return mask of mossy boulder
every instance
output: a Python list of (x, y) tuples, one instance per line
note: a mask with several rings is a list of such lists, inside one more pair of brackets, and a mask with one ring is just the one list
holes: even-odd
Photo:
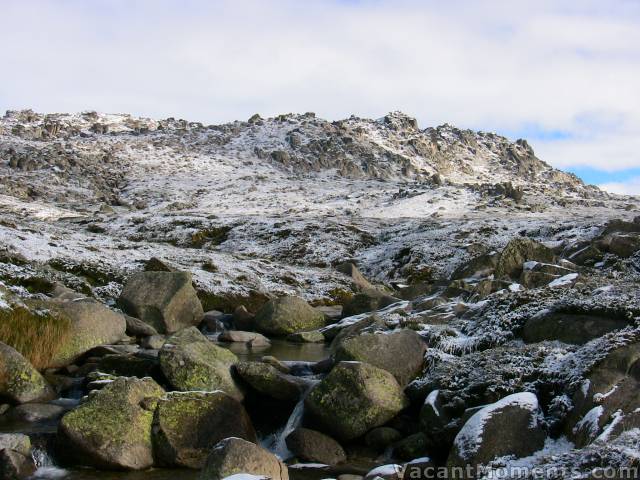
[(405, 329), (391, 332), (365, 333), (345, 338), (339, 338), (334, 346), (334, 357), (337, 362), (344, 361), (358, 361), (367, 363), (392, 373), (398, 382), (402, 385), (406, 385), (422, 372), (426, 345), (420, 336), (413, 330)]
[(320, 432), (305, 428), (297, 428), (286, 437), (286, 444), (288, 448), (295, 457), (305, 462), (318, 463), (328, 465), (335, 465), (346, 461), (347, 457), (345, 452), (341, 445), (334, 439)]
[(528, 261), (535, 261), (545, 263), (554, 263), (556, 257), (553, 251), (541, 243), (525, 237), (518, 237), (509, 241), (499, 256), (495, 269), (495, 277), (499, 279), (506, 277), (514, 280), (519, 278), (523, 270), (523, 264)]
[(0, 399), (5, 399), (14, 403), (23, 403), (41, 400), (48, 400), (55, 397), (54, 392), (40, 373), (17, 351), (4, 343), (0, 343)]
[(303, 331), (314, 330), (324, 326), (325, 323), (323, 314), (312, 307), (302, 298), (294, 296), (285, 296), (270, 300), (257, 312), (255, 319), (256, 329), (263, 333), (268, 335), (283, 336)]
[(141, 470), (153, 466), (152, 441), (152, 424), (156, 402), (166, 393), (159, 385), (150, 379), (125, 378), (121, 377), (90, 395), (88, 400), (62, 418), (58, 431), (57, 443), (59, 452), (64, 458), (72, 463), (110, 470)]
[(48, 367), (53, 368), (58, 368), (69, 365), (85, 353), (97, 346), (116, 343), (124, 337), (126, 329), (126, 323), (124, 316), (110, 309), (104, 305), (92, 299), (86, 298), (70, 301), (60, 301), (50, 302), (48, 306), (70, 320), (70, 333), (62, 339)]
[(182, 391), (207, 391), (222, 390), (238, 400), (243, 400), (243, 394), (233, 378), (231, 368), (239, 360), (232, 352), (211, 342), (194, 327), (190, 327), (175, 334), (168, 338), (159, 353), (159, 360), (162, 371), (169, 382), (176, 389)]
[(349, 440), (359, 437), (371, 429), (383, 425), (408, 406), (408, 400), (404, 394), (402, 388), (392, 374), (384, 370), (362, 362), (339, 362), (324, 379), (311, 390), (305, 401), (305, 405), (312, 418), (326, 431), (334, 435), (341, 440)]
[(308, 388), (308, 383), (301, 378), (283, 373), (273, 366), (266, 363), (256, 362), (239, 362), (235, 367), (238, 374), (245, 382), (258, 392), (269, 397), (285, 401), (296, 402), (303, 393)]
[(173, 272), (143, 271), (135, 274), (127, 281), (119, 298), (118, 303), (124, 312), (147, 323), (160, 333), (173, 333), (185, 328), (199, 324), (202, 320), (204, 314), (202, 305), (192, 284), (192, 275), (187, 272)]
[(153, 440), (157, 464), (163, 466), (174, 466), (198, 469), (203, 467), (210, 451), (220, 440), (232, 436), (255, 442), (256, 434), (249, 417), (242, 404), (230, 396), (220, 391), (214, 392), (172, 392), (160, 399), (155, 413), (153, 427)]
[(140, 356), (133, 354), (110, 354), (104, 356), (98, 361), (97, 370), (100, 372), (116, 376), (137, 377), (139, 378), (150, 377), (158, 381), (162, 381), (163, 376), (157, 359), (144, 356)]
[(247, 474), (267, 477), (273, 480), (289, 480), (288, 467), (274, 455), (265, 449), (251, 442), (238, 438), (231, 437), (221, 441), (212, 449), (200, 474), (200, 480), (221, 480), (234, 474)]

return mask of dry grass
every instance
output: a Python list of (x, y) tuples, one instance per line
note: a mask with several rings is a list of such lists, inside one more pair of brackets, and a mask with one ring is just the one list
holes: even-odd
[(40, 314), (34, 313), (23, 307), (17, 307), (12, 310), (0, 310), (0, 341), (11, 346), (27, 358), (36, 369), (42, 369), (49, 365), (51, 360), (70, 333), (70, 321), (66, 318), (55, 314), (47, 313)]

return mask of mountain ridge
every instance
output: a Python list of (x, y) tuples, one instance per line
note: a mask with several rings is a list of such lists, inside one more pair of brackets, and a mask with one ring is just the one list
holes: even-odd
[[(330, 122), (316, 117), (314, 113), (281, 115), (265, 120), (256, 114), (247, 121), (237, 121), (220, 125), (207, 125), (175, 119), (155, 120), (123, 114), (102, 114), (94, 112), (75, 114), (39, 114), (30, 110), (8, 111), (0, 121), (0, 156), (15, 173), (49, 170), (55, 175), (76, 174), (95, 177), (95, 187), (110, 201), (115, 202), (137, 160), (126, 150), (165, 149), (173, 156), (187, 158), (236, 159), (240, 162), (261, 162), (292, 175), (328, 174), (352, 180), (365, 179), (411, 183), (435, 187), (448, 184), (491, 190), (493, 185), (510, 184), (523, 190), (554, 197), (560, 192), (566, 197), (589, 198), (606, 198), (607, 194), (585, 184), (575, 175), (557, 170), (538, 158), (525, 140), (511, 141), (497, 134), (458, 129), (447, 124), (420, 129), (415, 119), (400, 112), (393, 112), (377, 120), (356, 117)], [(37, 193), (37, 186), (30, 185)]]

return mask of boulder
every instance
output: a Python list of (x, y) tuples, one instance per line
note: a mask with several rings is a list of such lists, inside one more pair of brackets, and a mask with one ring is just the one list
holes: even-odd
[(285, 438), (287, 447), (296, 458), (305, 462), (318, 463), (332, 466), (346, 461), (347, 457), (345, 451), (339, 443), (330, 437), (322, 433), (312, 430), (304, 428), (297, 428)]
[(436, 476), (438, 471), (436, 462), (429, 457), (424, 456), (422, 457), (416, 458), (410, 461), (403, 466), (403, 479), (420, 480), (433, 480)]
[(365, 333), (350, 337), (340, 339), (334, 347), (334, 356), (336, 361), (355, 361), (364, 362), (392, 373), (400, 385), (406, 385), (422, 372), (426, 345), (420, 336), (414, 330), (404, 329), (390, 332), (372, 333)]
[(240, 305), (233, 311), (232, 319), (234, 327), (239, 330), (248, 331), (255, 329), (255, 315), (247, 310), (246, 306)]
[(99, 391), (94, 391), (84, 403), (64, 416), (59, 424), (57, 443), (60, 454), (73, 463), (108, 470), (141, 470), (153, 466), (151, 433), (153, 418), (156, 403), (165, 393), (163, 389), (151, 379), (126, 378), (122, 377), (111, 382)]
[(528, 392), (524, 392), (510, 395), (497, 402), (484, 407), (475, 413), (464, 425), (455, 438), (454, 443), (447, 462), (449, 467), (464, 467), (469, 464), (474, 465), (485, 464), (498, 457), (509, 455), (519, 458), (526, 457), (543, 448), (546, 436), (543, 426), (542, 415), (536, 396)]
[(386, 465), (378, 466), (370, 471), (364, 476), (364, 480), (403, 480), (403, 468), (401, 465), (393, 464), (388, 464)]
[(334, 323), (338, 321), (342, 318), (342, 305), (321, 305), (313, 308), (320, 312), (324, 315), (326, 324)]
[(227, 330), (218, 335), (218, 340), (222, 342), (233, 343), (243, 343), (253, 347), (260, 347), (269, 346), (271, 343), (268, 338), (258, 333), (233, 330)]
[(324, 315), (316, 310), (300, 297), (292, 296), (284, 296), (279, 298), (270, 300), (257, 312), (255, 319), (256, 328), (261, 332), (269, 335), (284, 336), (302, 331), (310, 330), (314, 330), (324, 326)]
[(402, 439), (402, 435), (401, 432), (394, 428), (390, 427), (377, 427), (368, 432), (365, 437), (365, 444), (379, 451), (382, 451), (394, 443)]
[(10, 450), (15, 451), (24, 455), (29, 455), (31, 450), (31, 442), (29, 436), (24, 434), (16, 433), (0, 433), (0, 450)]
[(474, 258), (459, 266), (453, 273), (450, 278), (452, 280), (458, 280), (470, 278), (481, 278), (486, 277), (492, 274), (498, 262), (499, 255), (495, 252), (491, 252)]
[(592, 265), (601, 260), (604, 256), (603, 252), (592, 243), (586, 242), (580, 242), (580, 243), (570, 246), (567, 252), (567, 258), (572, 262), (578, 265)]
[(17, 480), (29, 478), (35, 472), (36, 468), (35, 464), (31, 455), (31, 444), (30, 439), (27, 435), (15, 433), (5, 434), (0, 433), (0, 479), (7, 480)]
[(21, 354), (11, 347), (5, 344), (0, 342), (0, 399), (5, 399), (14, 403), (22, 403), (31, 402), (39, 400), (48, 400), (54, 398), (55, 394), (44, 378)]
[(616, 233), (605, 236), (598, 244), (599, 248), (623, 258), (628, 258), (635, 254), (640, 248), (640, 236), (637, 234), (627, 234)]
[(310, 415), (325, 430), (341, 440), (349, 440), (359, 437), (371, 429), (383, 425), (408, 406), (408, 401), (396, 379), (389, 372), (365, 363), (357, 362), (339, 362), (326, 377), (311, 390), (305, 401), (306, 408)]
[(576, 391), (572, 399), (574, 406), (567, 419), (567, 436), (579, 447), (584, 447), (597, 438), (607, 441), (614, 439), (624, 431), (640, 427), (640, 399), (637, 394), (640, 387), (640, 343), (632, 343), (614, 349), (591, 368), (581, 388)]
[(168, 272), (144, 271), (133, 275), (125, 285), (119, 298), (118, 303), (125, 313), (137, 318), (150, 325), (160, 333), (173, 333), (188, 327), (198, 325), (203, 318), (204, 312), (195, 290), (192, 285), (192, 278), (190, 273), (184, 272)]
[(154, 350), (160, 350), (163, 346), (166, 340), (163, 335), (151, 335), (153, 336), (144, 337), (140, 342), (140, 346), (145, 349)]
[(245, 474), (265, 476), (273, 480), (288, 480), (288, 467), (274, 455), (265, 449), (245, 440), (231, 437), (221, 441), (212, 449), (200, 474), (200, 480), (220, 480), (235, 474)]
[(362, 274), (354, 264), (349, 262), (344, 262), (336, 267), (337, 271), (347, 276), (351, 281), (355, 289), (362, 291), (376, 288), (362, 275)]
[(35, 472), (36, 468), (33, 458), (29, 453), (25, 454), (9, 449), (0, 449), (0, 478), (4, 480), (18, 480), (30, 478), (33, 473)]
[(155, 456), (159, 465), (199, 469), (203, 467), (210, 451), (220, 440), (232, 436), (255, 442), (256, 434), (249, 417), (241, 403), (223, 392), (171, 392), (159, 400), (153, 423), (153, 440)]
[(162, 380), (162, 374), (157, 359), (144, 356), (140, 356), (129, 354), (115, 354), (102, 357), (97, 363), (97, 371), (116, 376), (135, 377), (142, 378), (147, 377), (151, 377), (157, 380)]
[(60, 368), (71, 364), (81, 356), (93, 348), (101, 345), (118, 343), (125, 335), (126, 329), (126, 321), (123, 315), (115, 312), (104, 305), (92, 299), (84, 298), (79, 300), (56, 302), (50, 302), (49, 306), (57, 310), (63, 315), (70, 320), (70, 334), (63, 337), (50, 363), (47, 368)]
[(64, 406), (46, 403), (28, 403), (16, 406), (6, 413), (5, 419), (11, 422), (27, 422), (31, 423), (42, 422), (48, 422), (52, 423), (56, 421), (65, 413), (70, 409)]
[(418, 432), (403, 439), (397, 442), (394, 446), (393, 452), (396, 457), (406, 461), (421, 457), (424, 455), (428, 447), (428, 443), (427, 436), (422, 432)]
[(243, 394), (232, 377), (231, 368), (238, 360), (236, 356), (228, 350), (212, 343), (194, 327), (178, 332), (167, 339), (158, 355), (162, 371), (169, 382), (175, 389), (183, 391), (207, 391), (222, 390), (238, 400), (242, 400)]
[(456, 397), (454, 393), (450, 391), (434, 390), (428, 394), (420, 411), (420, 426), (422, 431), (426, 433), (428, 442), (433, 446), (439, 449), (442, 448), (446, 449), (452, 444), (455, 436), (462, 427), (460, 417), (464, 412), (464, 405), (456, 406)]
[(557, 340), (565, 343), (581, 345), (589, 341), (602, 336), (609, 332), (626, 327), (629, 323), (628, 319), (592, 314), (582, 314), (549, 310), (544, 310), (526, 321), (523, 328), (522, 337), (526, 343), (535, 343), (547, 340)]
[(371, 312), (381, 309), (398, 302), (402, 300), (374, 289), (370, 289), (366, 291), (358, 293), (345, 302), (342, 313), (343, 317), (348, 317), (364, 313)]
[(264, 395), (280, 400), (292, 402), (296, 402), (307, 389), (309, 385), (307, 381), (299, 377), (292, 376), (282, 372), (270, 364), (258, 362), (240, 362), (235, 365), (236, 371), (243, 380), (254, 389)]
[(155, 328), (148, 324), (134, 317), (128, 316), (130, 315), (125, 315), (126, 327), (126, 334), (132, 337), (145, 337), (157, 335), (158, 333)]
[(164, 272), (174, 272), (177, 270), (172, 267), (165, 262), (156, 257), (153, 257), (145, 262), (144, 269), (145, 271)]
[(518, 237), (510, 241), (501, 252), (496, 265), (495, 272), (496, 279), (507, 277), (513, 279), (518, 279), (523, 271), (523, 263), (530, 261), (534, 261), (546, 263), (553, 263), (555, 259), (555, 255), (552, 250), (540, 243), (525, 237)]
[(294, 333), (287, 336), (287, 340), (294, 343), (325, 343), (325, 338), (323, 333), (317, 330), (313, 330), (315, 331), (310, 331)]

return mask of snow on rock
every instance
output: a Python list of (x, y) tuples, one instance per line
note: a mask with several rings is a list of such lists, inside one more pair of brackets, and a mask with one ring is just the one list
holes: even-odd
[(548, 285), (551, 288), (553, 288), (560, 287), (569, 285), (578, 278), (578, 273), (572, 273), (565, 275), (554, 280)]
[(477, 411), (464, 425), (455, 438), (453, 448), (449, 458), (449, 463), (453, 465), (476, 464), (482, 464), (496, 457), (510, 454), (518, 457), (527, 456), (542, 447), (546, 437), (543, 427), (543, 420), (538, 401), (536, 395), (528, 392), (520, 392), (506, 397)]
[(602, 416), (604, 412), (604, 407), (600, 405), (591, 409), (576, 425), (573, 430), (574, 436), (579, 432), (583, 432), (587, 437), (594, 438), (599, 431), (600, 427), (599, 423)]

